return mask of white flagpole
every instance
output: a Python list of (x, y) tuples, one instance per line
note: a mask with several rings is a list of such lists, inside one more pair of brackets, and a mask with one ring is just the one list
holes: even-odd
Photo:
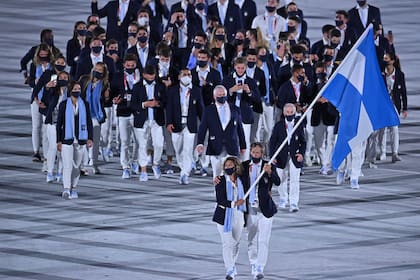
[[(306, 117), (310, 109), (312, 109), (315, 104), (329, 84), (331, 80), (333, 80), (339, 71), (338, 71), (342, 66), (348, 59), (348, 54), (346, 56), (326, 83), (319, 92), (308, 107), (305, 112), (298, 121), (293, 128), (291, 133), (285, 139), (273, 155), (268, 163), (271, 165), (277, 156), (284, 147), (288, 141), (288, 140), (299, 127)], [(360, 44), (364, 39), (369, 31), (369, 30), (373, 28), (373, 24), (369, 24), (369, 25), (349, 52), (350, 53), (354, 51)], [(251, 191), (253, 190), (265, 173), (264, 168), (244, 196), (244, 201), (248, 197)], [(276, 170), (272, 171), (276, 173)]]

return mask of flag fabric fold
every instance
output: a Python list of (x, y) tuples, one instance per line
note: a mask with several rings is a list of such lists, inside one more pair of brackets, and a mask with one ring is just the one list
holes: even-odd
[(337, 109), (340, 113), (340, 119), (336, 144), (335, 145), (332, 160), (332, 166), (336, 170), (352, 149), (367, 139), (372, 132), (384, 127), (399, 125), (399, 117), (388, 93), (377, 60), (373, 34), (373, 28), (371, 24), (362, 35), (333, 74), (323, 90), (322, 96), (329, 100)]

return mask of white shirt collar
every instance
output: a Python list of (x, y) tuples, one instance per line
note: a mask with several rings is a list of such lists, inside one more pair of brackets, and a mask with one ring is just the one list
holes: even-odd
[(196, 68), (196, 71), (199, 72), (210, 72), (210, 67), (208, 63), (207, 66), (204, 70), (201, 70), (199, 66), (197, 64)]

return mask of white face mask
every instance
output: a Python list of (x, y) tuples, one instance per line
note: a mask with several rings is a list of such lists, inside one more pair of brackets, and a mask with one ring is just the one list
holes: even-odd
[(146, 17), (139, 17), (137, 21), (139, 26), (147, 26), (149, 23), (149, 19)]
[(159, 64), (161, 68), (165, 68), (165, 69), (169, 68), (169, 64), (171, 63), (167, 62), (159, 61)]
[(181, 76), (181, 80), (180, 78), (182, 84), (185, 86), (189, 85), (190, 83), (191, 85), (191, 77), (187, 76), (183, 76), (182, 78)]

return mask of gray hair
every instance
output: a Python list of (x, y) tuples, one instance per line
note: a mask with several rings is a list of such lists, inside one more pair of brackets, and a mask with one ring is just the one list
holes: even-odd
[(223, 90), (225, 96), (227, 96), (227, 89), (222, 85), (218, 85), (214, 88), (213, 93), (213, 97), (215, 96), (217, 91), (219, 90)]
[(296, 112), (296, 106), (292, 103), (286, 103), (283, 108), (283, 113), (285, 116), (285, 110), (290, 107), (291, 108), (293, 108), (293, 114), (297, 113)]

